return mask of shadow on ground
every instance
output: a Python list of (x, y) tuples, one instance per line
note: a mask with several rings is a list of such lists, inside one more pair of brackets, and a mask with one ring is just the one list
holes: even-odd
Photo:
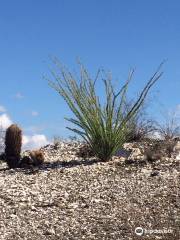
[(97, 159), (84, 159), (82, 160), (71, 160), (67, 162), (68, 161), (60, 161), (60, 160), (53, 162), (44, 162), (42, 165), (38, 166), (27, 165), (26, 167), (19, 168), (13, 169), (7, 168), (9, 167), (2, 168), (1, 167), (0, 172), (5, 171), (9, 171), (13, 173), (14, 172), (23, 172), (26, 174), (32, 174), (41, 171), (47, 171), (51, 169), (58, 169), (71, 168), (81, 166), (89, 166), (97, 163), (103, 161), (101, 161)]

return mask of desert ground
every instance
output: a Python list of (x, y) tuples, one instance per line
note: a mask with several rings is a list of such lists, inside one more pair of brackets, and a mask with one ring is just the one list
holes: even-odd
[[(88, 150), (83, 151), (83, 143), (72, 141), (66, 142), (62, 141), (57, 144), (48, 145), (42, 148), (45, 158), (44, 164), (39, 167), (8, 169), (5, 161), (0, 161), (0, 239), (4, 240), (19, 239), (27, 240), (34, 239), (38, 240), (65, 239), (79, 240), (82, 239), (115, 239), (159, 239), (176, 240), (180, 239), (180, 160), (177, 152), (173, 152), (170, 157), (164, 157), (151, 162), (144, 158), (140, 151), (143, 147), (143, 143), (136, 143), (126, 144), (125, 149), (118, 156), (114, 156), (112, 160), (107, 162), (101, 162), (93, 156), (88, 157)], [(143, 230), (142, 236), (137, 235), (134, 230), (140, 226)]]

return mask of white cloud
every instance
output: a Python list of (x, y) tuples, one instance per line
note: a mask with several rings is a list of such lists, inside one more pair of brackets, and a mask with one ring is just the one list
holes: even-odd
[(19, 92), (15, 94), (15, 98), (20, 99), (24, 98), (24, 96)]
[(180, 116), (180, 105), (179, 103), (176, 107), (176, 113), (179, 118)]
[(0, 115), (0, 128), (5, 129), (9, 127), (12, 123), (11, 119), (10, 118), (7, 114), (3, 113), (5, 114)]
[(23, 149), (36, 149), (46, 145), (50, 143), (49, 142), (46, 137), (45, 135), (41, 134), (35, 134), (31, 136), (25, 135), (23, 137)]
[(6, 112), (6, 110), (4, 106), (0, 105), (0, 112)]
[(36, 111), (33, 111), (31, 112), (32, 116), (38, 116), (40, 114)]

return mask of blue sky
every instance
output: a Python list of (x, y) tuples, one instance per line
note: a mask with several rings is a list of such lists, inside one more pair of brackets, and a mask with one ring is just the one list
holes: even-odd
[(14, 122), (18, 123), (23, 128), (25, 133), (29, 136), (33, 134), (44, 134), (48, 139), (54, 135), (67, 136), (73, 134), (64, 128), (68, 124), (63, 120), (64, 116), (68, 116), (70, 112), (66, 105), (56, 92), (49, 87), (43, 76), (49, 74), (48, 67), (52, 63), (49, 59), (49, 54), (55, 55), (72, 70), (76, 69), (76, 58), (79, 57), (93, 76), (99, 67), (112, 71), (114, 79), (119, 79), (120, 83), (126, 80), (130, 67), (136, 67), (135, 76), (129, 93), (133, 97), (143, 86), (162, 60), (168, 59), (163, 68), (165, 74), (152, 90), (151, 97), (154, 101), (150, 110), (151, 114), (158, 115), (161, 103), (168, 109), (172, 109), (180, 104), (180, 14), (180, 2), (176, 0), (172, 1), (154, 0), (149, 1), (137, 0), (75, 0), (45, 0), (17, 1), (2, 0), (0, 8), (0, 84), (1, 82), (0, 106), (6, 108), (0, 114), (5, 114)]

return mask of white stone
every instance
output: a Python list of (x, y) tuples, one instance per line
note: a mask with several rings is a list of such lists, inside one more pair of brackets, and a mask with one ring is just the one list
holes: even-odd
[(176, 152), (180, 152), (180, 141), (178, 141), (174, 147), (174, 149), (172, 149)]
[(179, 152), (176, 157), (177, 160), (180, 160), (180, 152)]
[(140, 156), (142, 156), (142, 154), (139, 148), (134, 148), (132, 152), (129, 157), (131, 159), (137, 158), (136, 159)]

